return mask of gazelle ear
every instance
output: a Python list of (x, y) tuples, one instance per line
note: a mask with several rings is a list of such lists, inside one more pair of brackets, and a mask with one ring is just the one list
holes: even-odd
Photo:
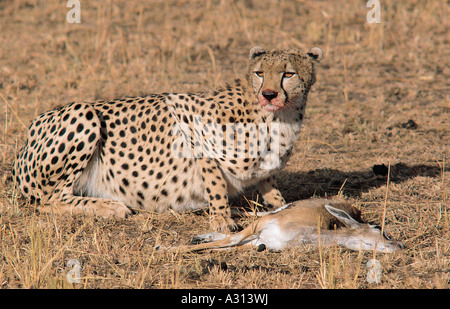
[(259, 46), (254, 46), (250, 51), (249, 56), (250, 60), (251, 60), (266, 53), (266, 52), (263, 48)]
[(360, 223), (358, 222), (353, 218), (346, 212), (344, 210), (338, 209), (327, 204), (325, 207), (327, 211), (341, 222), (346, 226), (354, 229), (358, 229), (360, 227)]
[(313, 47), (306, 55), (313, 59), (314, 60), (318, 62), (320, 62), (323, 58), (323, 53), (321, 49), (317, 47)]

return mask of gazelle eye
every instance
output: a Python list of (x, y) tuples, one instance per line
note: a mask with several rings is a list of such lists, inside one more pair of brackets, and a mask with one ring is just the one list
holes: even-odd
[(292, 72), (286, 72), (285, 74), (284, 72), (283, 78), (290, 78), (296, 74)]
[(264, 76), (264, 72), (258, 71), (257, 72), (253, 72), (259, 77), (263, 77)]

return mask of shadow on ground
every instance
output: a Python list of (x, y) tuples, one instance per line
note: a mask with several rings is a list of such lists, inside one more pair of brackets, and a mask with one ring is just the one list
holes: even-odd
[[(383, 166), (379, 166), (374, 169), (367, 169), (356, 171), (346, 172), (334, 169), (318, 169), (307, 172), (295, 173), (285, 171), (281, 171), (277, 179), (280, 190), (287, 202), (309, 198), (313, 196), (336, 196), (342, 188), (343, 194), (348, 197), (357, 198), (363, 193), (371, 189), (377, 188), (386, 184), (387, 180), (387, 167)], [(435, 166), (422, 164), (418, 165), (407, 165), (399, 162), (398, 164), (391, 166), (389, 176), (391, 183), (400, 183), (419, 176), (426, 177), (440, 177), (441, 173), (439, 166)], [(250, 199), (256, 199), (258, 195), (254, 187), (244, 193), (245, 196)], [(241, 206), (242, 202), (240, 198), (232, 199), (232, 204)]]

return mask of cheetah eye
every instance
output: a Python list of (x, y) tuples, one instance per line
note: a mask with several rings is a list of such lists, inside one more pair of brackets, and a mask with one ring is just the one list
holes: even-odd
[(286, 72), (285, 74), (284, 72), (283, 78), (290, 78), (294, 76), (296, 74), (293, 72)]
[(264, 76), (264, 72), (258, 71), (257, 72), (253, 72), (259, 77), (263, 77)]

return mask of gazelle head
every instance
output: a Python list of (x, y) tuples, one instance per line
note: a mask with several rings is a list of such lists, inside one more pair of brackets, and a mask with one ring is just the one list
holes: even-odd
[(379, 226), (366, 223), (361, 223), (352, 218), (347, 212), (333, 207), (329, 205), (325, 205), (326, 210), (337, 219), (344, 224), (346, 228), (334, 231), (337, 243), (347, 248), (354, 250), (360, 250), (384, 252), (391, 252), (401, 250), (405, 247), (402, 242), (390, 239), (388, 235), (384, 231), (383, 233)]

